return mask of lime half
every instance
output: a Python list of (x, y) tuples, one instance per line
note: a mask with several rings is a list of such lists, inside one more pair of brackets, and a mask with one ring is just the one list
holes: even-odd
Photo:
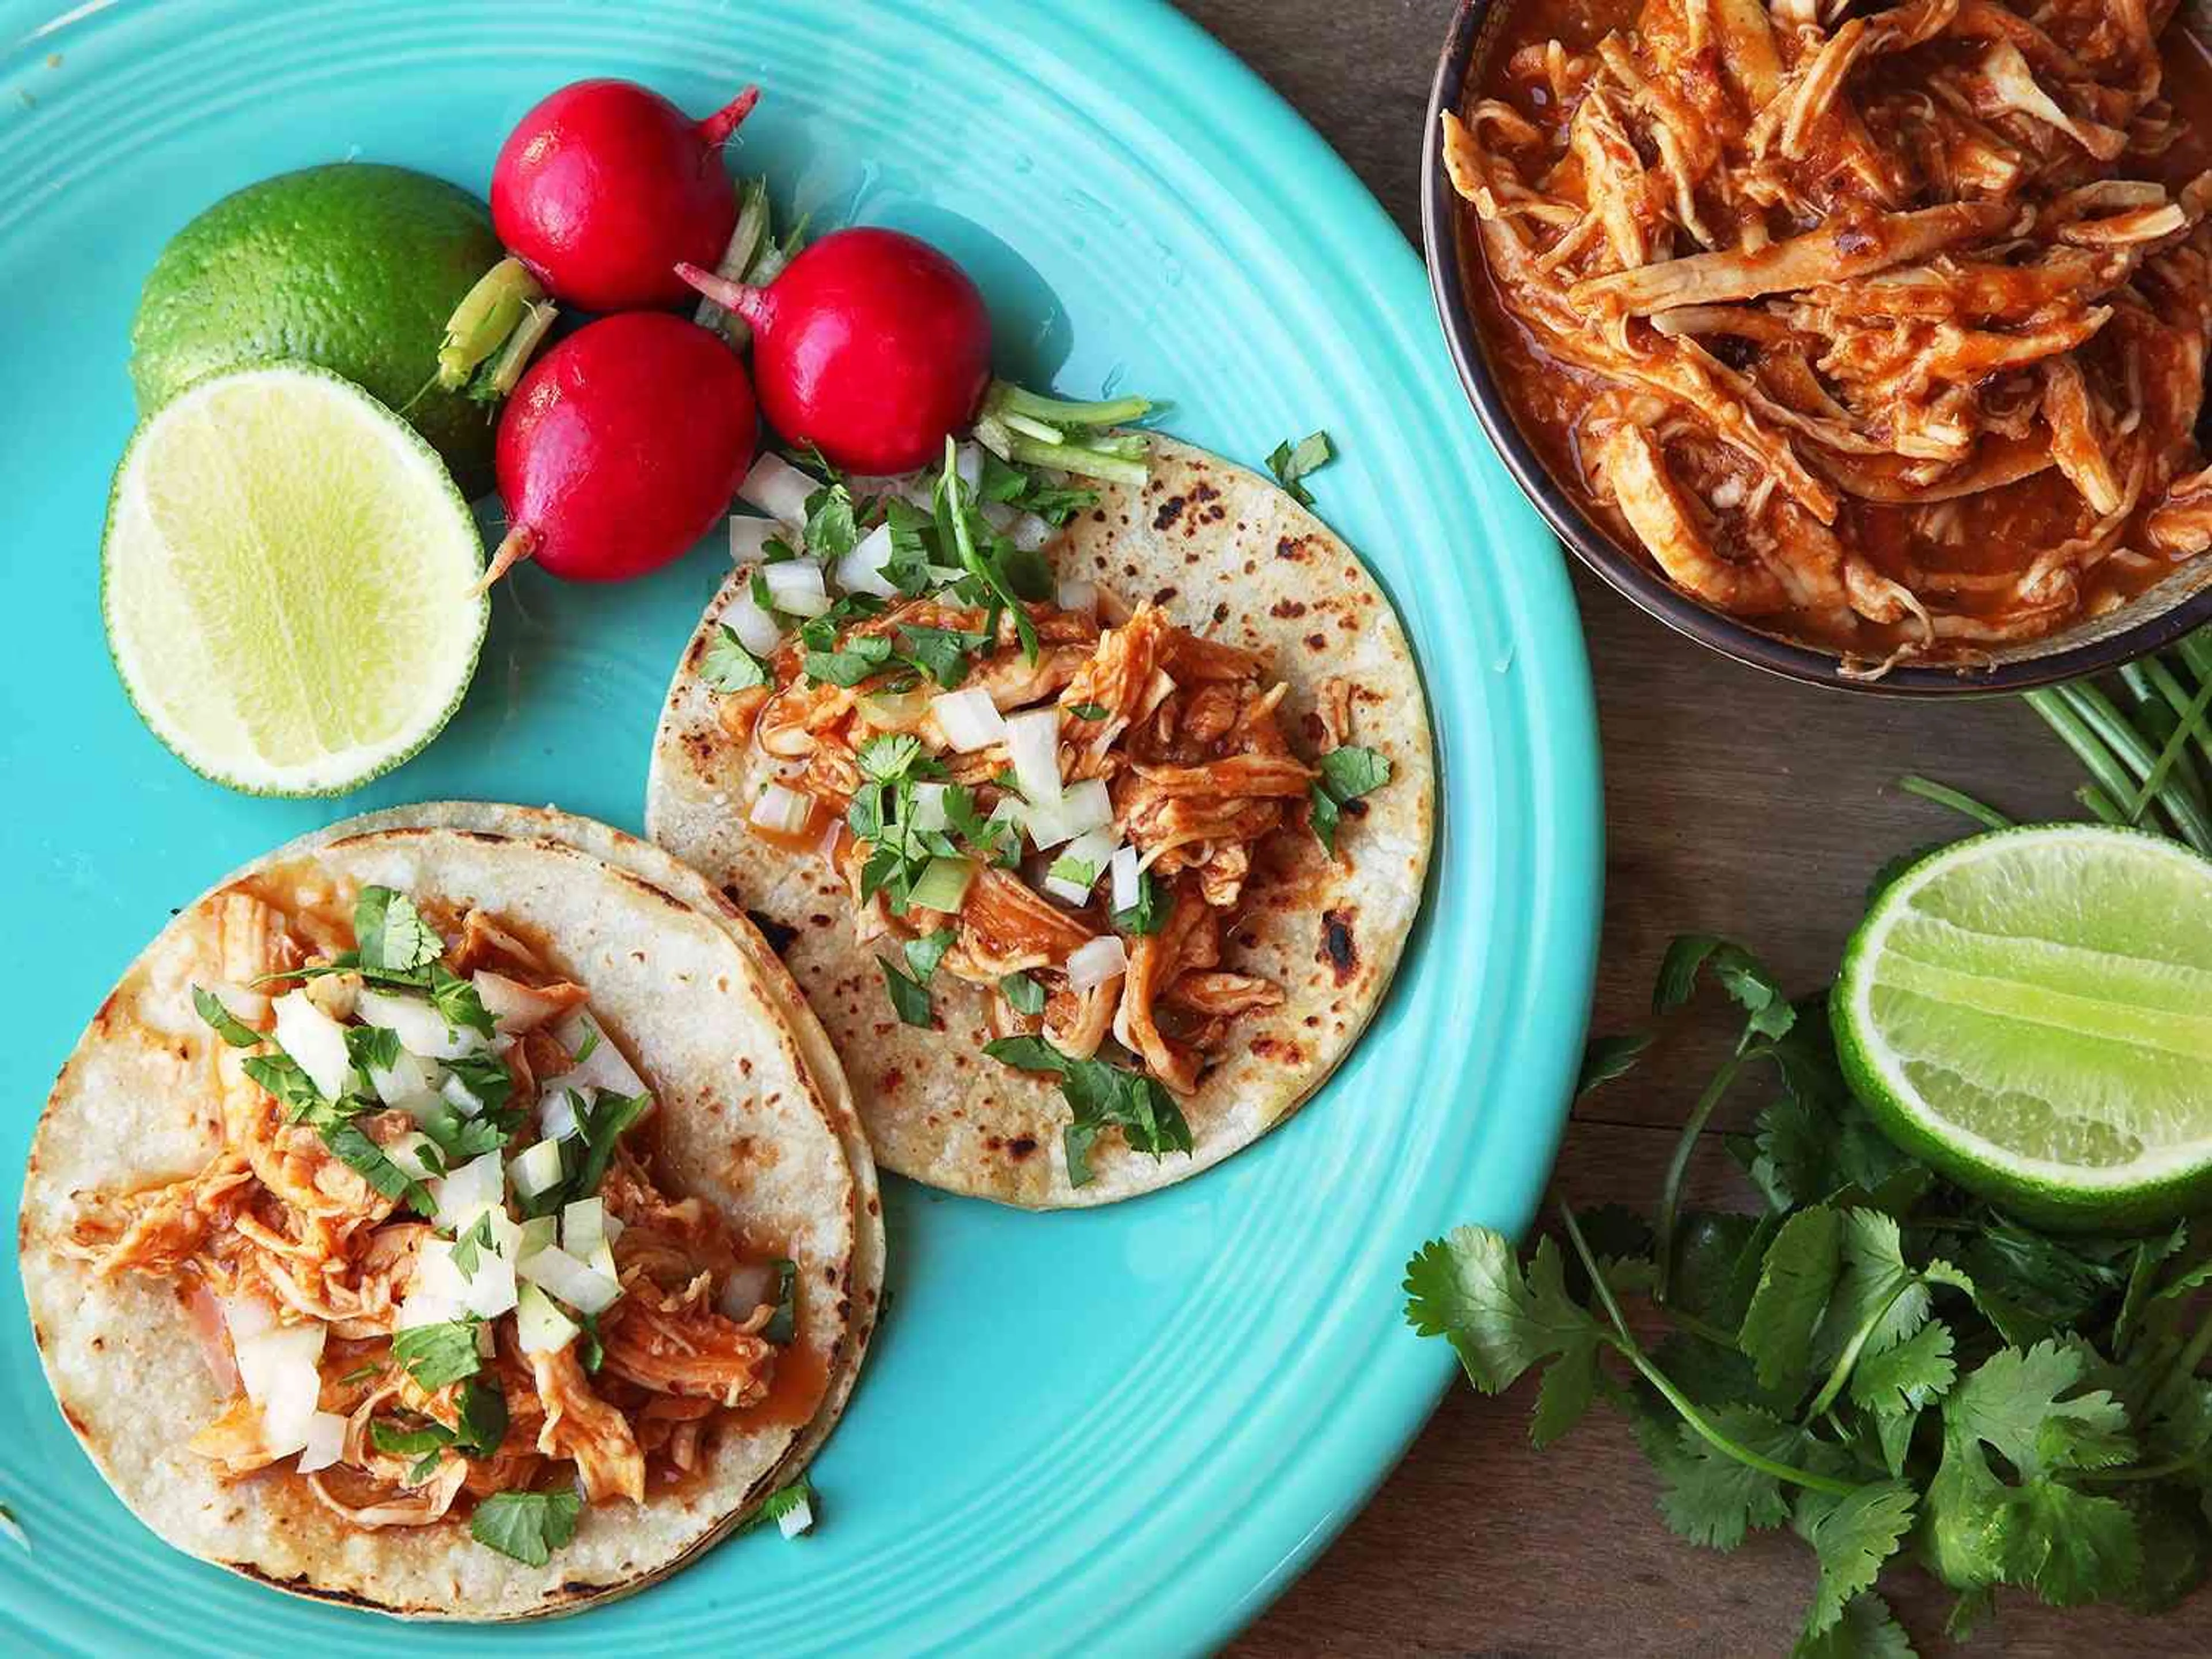
[(195, 383), (144, 421), (131, 441), (113, 484), (103, 550), (103, 606), (110, 647), (128, 695), (155, 734), (196, 771), (237, 790), (283, 794), (341, 793), (409, 757), (444, 726), (468, 686), (487, 624), (488, 601), (471, 591), (483, 568), (482, 544), (466, 506), (429, 444), (373, 397), (325, 369), (279, 362), (217, 374)]
[(2212, 1191), (2212, 865), (2179, 844), (2130, 830), (2082, 824), (2000, 831), (1950, 846), (1910, 869), (1882, 893), (1850, 943), (1832, 1006), (1839, 1052), (1850, 1083), (1893, 1138), (1964, 1186), (2036, 1218), (2087, 1226), (2140, 1222), (2180, 1211)]

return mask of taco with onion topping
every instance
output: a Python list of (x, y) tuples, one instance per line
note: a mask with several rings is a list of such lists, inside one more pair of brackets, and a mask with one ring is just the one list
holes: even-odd
[(779, 528), (740, 520), (732, 542), (761, 550), (720, 591), (680, 661), (657, 734), (647, 807), (649, 834), (744, 905), (780, 950), (843, 1059), (871, 1143), (884, 1166), (941, 1188), (1035, 1208), (1099, 1204), (1178, 1181), (1248, 1145), (1291, 1115), (1343, 1059), (1379, 1005), (1418, 910), (1431, 843), (1435, 776), (1423, 693), (1399, 618), (1358, 557), (1282, 487), (1197, 449), (1153, 435), (1143, 464), (1097, 480), (1041, 474), (969, 448), (916, 479), (811, 479), (803, 520)]
[(456, 804), (374, 815), (279, 848), (179, 914), (125, 975), (64, 1066), (33, 1141), (21, 1224), (23, 1279), (40, 1356), (63, 1413), (124, 1502), (175, 1547), (283, 1589), (400, 1614), (496, 1620), (564, 1612), (651, 1583), (769, 1504), (789, 1529), (807, 1522), (803, 1467), (848, 1397), (879, 1302), (884, 1247), (872, 1168), (830, 1050), (794, 1025), (798, 994), (744, 920), (659, 850), (562, 814)]

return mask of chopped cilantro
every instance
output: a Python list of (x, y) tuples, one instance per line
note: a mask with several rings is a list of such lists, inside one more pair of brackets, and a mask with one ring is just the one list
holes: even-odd
[(1320, 780), (1309, 785), (1311, 828), (1327, 851), (1334, 857), (1342, 803), (1364, 795), (1388, 782), (1393, 772), (1389, 758), (1375, 750), (1345, 744), (1322, 756), (1319, 761)]
[(858, 538), (853, 498), (845, 484), (836, 482), (811, 494), (805, 505), (805, 541), (808, 551), (832, 560), (851, 551)]
[(419, 1427), (403, 1428), (397, 1419), (381, 1417), (372, 1419), (370, 1425), (370, 1441), (375, 1450), (396, 1456), (418, 1457), (426, 1453), (435, 1452), (454, 1443), (454, 1432), (441, 1423), (428, 1421)]
[(487, 1211), (473, 1225), (458, 1235), (453, 1244), (451, 1258), (454, 1267), (465, 1280), (471, 1280), (479, 1264), (481, 1250), (494, 1247), (491, 1212)]
[(510, 1417), (503, 1392), (495, 1384), (480, 1376), (469, 1379), (459, 1390), (453, 1442), (458, 1449), (472, 1455), (488, 1456), (496, 1452), (507, 1431)]
[(443, 952), (443, 942), (406, 896), (386, 887), (369, 884), (361, 890), (355, 907), (356, 956), (363, 972), (403, 975), (428, 966)]
[(471, 1030), (488, 1039), (495, 1034), (495, 1023), (483, 1004), (473, 984), (434, 962), (428, 966), (427, 983), (432, 1002), (451, 1030)]
[[(504, 1105), (513, 1092), (514, 1079), (503, 1060), (494, 1053), (480, 1052), (446, 1062), (447, 1072), (487, 1111), (495, 1110)], [(575, 1057), (579, 1064), (587, 1054), (591, 1045), (588, 1042)]]
[(371, 1361), (356, 1367), (337, 1379), (339, 1386), (350, 1386), (367, 1381), (381, 1374), (384, 1369), (380, 1362)]
[(816, 649), (805, 652), (803, 660), (804, 671), (810, 680), (848, 689), (858, 685), (884, 667), (891, 659), (893, 642), (888, 635), (854, 635), (835, 650)]
[(587, 1199), (597, 1194), (621, 1135), (635, 1124), (650, 1107), (652, 1097), (646, 1093), (625, 1097), (601, 1089), (588, 1112), (579, 1112), (579, 1140), (583, 1147), (574, 1179), (565, 1186), (563, 1202)]
[(480, 1322), (472, 1316), (462, 1320), (398, 1329), (392, 1337), (392, 1356), (420, 1388), (434, 1392), (447, 1384), (477, 1374), (481, 1364), (476, 1333)]
[(345, 1028), (344, 1036), (351, 1064), (365, 1074), (376, 1071), (390, 1071), (398, 1065), (402, 1049), (397, 1031), (388, 1028), (366, 1025), (355, 1025)]
[(726, 623), (718, 625), (718, 636), (709, 645), (702, 664), (702, 674), (709, 688), (719, 692), (728, 693), (767, 685), (771, 678), (768, 666), (744, 647), (733, 629)]
[(1070, 706), (1068, 712), (1086, 721), (1096, 722), (1103, 721), (1109, 717), (1110, 711), (1103, 706), (1093, 702), (1086, 702)]
[(1088, 889), (1097, 879), (1098, 870), (1092, 863), (1063, 854), (1048, 867), (1048, 878)]
[(297, 1062), (282, 1052), (251, 1057), (241, 1062), (245, 1073), (275, 1097), (286, 1112), (288, 1121), (298, 1122), (312, 1117), (329, 1115), (332, 1109)]
[(264, 1034), (239, 1020), (215, 994), (196, 985), (191, 989), (195, 1007), (200, 1017), (231, 1047), (254, 1047), (264, 1041)]
[(1324, 466), (1335, 458), (1333, 445), (1326, 431), (1315, 431), (1294, 444), (1288, 441), (1278, 445), (1267, 458), (1267, 466), (1289, 495), (1302, 506), (1313, 506), (1315, 498), (1299, 480)]
[(956, 940), (957, 935), (952, 928), (947, 927), (907, 941), (902, 949), (908, 967), (918, 982), (927, 984), (945, 955)]
[(1027, 1016), (1035, 1016), (1042, 1013), (1048, 1000), (1042, 984), (1027, 974), (1017, 973), (1005, 975), (999, 981), (999, 988), (1008, 1004), (1016, 1012)]
[(905, 659), (942, 688), (951, 689), (962, 684), (967, 676), (971, 656), (989, 644), (988, 635), (921, 625), (902, 625), (897, 631)]
[(788, 1346), (796, 1336), (798, 1267), (795, 1261), (779, 1258), (773, 1265), (777, 1273), (777, 1286), (774, 1313), (759, 1332), (763, 1340), (780, 1346)]
[(582, 1502), (575, 1490), (565, 1488), (545, 1492), (504, 1492), (489, 1495), (478, 1503), (471, 1520), (470, 1531), (475, 1540), (535, 1568), (548, 1564), (552, 1550), (564, 1546), (574, 1536)]
[(878, 957), (890, 1000), (899, 1019), (907, 1025), (927, 1029), (933, 1025), (933, 1015), (929, 994), (925, 986), (908, 977), (886, 958)]
[(356, 1124), (349, 1121), (319, 1127), (322, 1138), (332, 1154), (361, 1176), (381, 1195), (404, 1202), (422, 1216), (434, 1215), (437, 1205), (424, 1185), (406, 1173), (389, 1158), (382, 1147)]
[(1154, 881), (1150, 871), (1140, 871), (1138, 878), (1139, 891), (1136, 902), (1131, 906), (1111, 911), (1111, 924), (1122, 933), (1140, 936), (1157, 933), (1174, 905), (1173, 890)]
[(573, 1057), (575, 1063), (580, 1066), (584, 1063), (599, 1047), (602, 1040), (602, 1034), (596, 1026), (586, 1024), (584, 1039), (579, 1045)]
[(885, 732), (867, 738), (856, 751), (856, 759), (863, 775), (877, 782), (894, 782), (908, 775), (924, 753), (919, 738), (909, 734)]
[(1063, 1137), (1070, 1183), (1079, 1188), (1093, 1179), (1088, 1156), (1098, 1135), (1109, 1127), (1121, 1127), (1130, 1149), (1159, 1158), (1173, 1152), (1190, 1152), (1194, 1145), (1189, 1126), (1170, 1095), (1154, 1078), (1101, 1060), (1070, 1059), (1040, 1036), (1014, 1036), (987, 1043), (984, 1053), (1020, 1070), (1055, 1073), (1073, 1116)]
[(599, 1315), (580, 1313), (577, 1316), (580, 1330), (580, 1342), (582, 1348), (582, 1363), (586, 1374), (596, 1375), (604, 1364), (604, 1346), (599, 1328)]

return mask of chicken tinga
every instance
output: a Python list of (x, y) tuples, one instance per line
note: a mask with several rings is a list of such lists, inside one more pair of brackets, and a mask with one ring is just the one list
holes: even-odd
[[(1279, 488), (1202, 453), (1147, 434), (1147, 463), (1128, 480), (1069, 480), (954, 450), (940, 471), (904, 480), (811, 479), (805, 511), (718, 595), (678, 669), (656, 746), (647, 819), (654, 838), (719, 880), (764, 924), (837, 1043), (879, 1160), (929, 1183), (1034, 1206), (1099, 1203), (1176, 1181), (1254, 1140), (1308, 1096), (1347, 1051), (1380, 999), (1418, 907), (1430, 843), (1433, 777), (1421, 690), (1395, 616), (1355, 556)], [(1024, 526), (1041, 504), (1060, 526)]]
[(1472, 206), (1478, 314), (1518, 425), (1569, 492), (1696, 599), (1871, 665), (1911, 659), (1969, 661), (2116, 608), (2212, 544), (2212, 483), (2196, 436), (2212, 320), (2212, 76), (2172, 0), (1911, 0), (1886, 7), (1796, 0), (1534, 0), (1501, 16), (1462, 115), (1445, 115), (1443, 153), (1455, 189)]
[(760, 973), (720, 921), (566, 844), (432, 826), (380, 829), (285, 852), (227, 883), (178, 918), (109, 999), (60, 1080), (35, 1144), (25, 1207), (25, 1275), (41, 1348), (65, 1413), (128, 1503), (179, 1547), (285, 1587), (413, 1613), (497, 1619), (564, 1609), (646, 1582), (766, 1501), (794, 1528), (808, 1521), (793, 1452), (859, 1353), (857, 1209), (850, 1155)]

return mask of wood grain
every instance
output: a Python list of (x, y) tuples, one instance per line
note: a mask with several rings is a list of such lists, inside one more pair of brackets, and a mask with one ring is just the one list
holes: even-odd
[[(1829, 977), (1873, 872), (1893, 854), (1956, 831), (1954, 820), (1894, 787), (1908, 770), (1940, 776), (2021, 817), (2073, 816), (2074, 763), (2022, 704), (1992, 701), (1914, 705), (1797, 686), (1737, 666), (1678, 638), (1577, 571), (1577, 591), (1599, 690), (1609, 842), (1604, 944), (1594, 1019), (1601, 1030), (1638, 1021), (1666, 939), (1686, 930), (1728, 933), (1757, 948), (1796, 989)], [(1375, 1499), (1313, 1570), (1232, 1647), (1241, 1659), (1425, 1654), (1664, 1659), (1787, 1653), (1810, 1589), (1808, 1557), (1792, 1538), (1764, 1536), (1727, 1561), (1681, 1543), (1661, 1524), (1645, 1464), (1618, 1421), (1595, 1423), (1547, 1455), (1528, 1447), (1526, 1398), (1487, 1401), (1456, 1389)], [(1329, 139), (1413, 239), (1427, 88), (1452, 8), (1443, 0), (1183, 0), (1185, 9), (1269, 80)], [(1577, 1114), (1555, 1176), (1556, 1191), (1578, 1204), (1619, 1200), (1649, 1208), (1681, 1115), (1725, 1040), (1718, 1013), (1690, 1019), (1634, 1077), (1595, 1096)], [(2203, 1599), (2156, 1624), (2094, 1612), (2061, 1615), (2014, 1599), (1969, 1650), (2039, 1659), (2212, 1653)], [(1895, 1573), (1893, 1601), (1926, 1653), (1936, 1654), (1948, 1596), (1923, 1576)], [(1738, 1126), (1761, 1102), (1748, 1087), (1715, 1126)], [(1703, 1179), (1725, 1181), (1725, 1157), (1715, 1147), (1704, 1158)]]

